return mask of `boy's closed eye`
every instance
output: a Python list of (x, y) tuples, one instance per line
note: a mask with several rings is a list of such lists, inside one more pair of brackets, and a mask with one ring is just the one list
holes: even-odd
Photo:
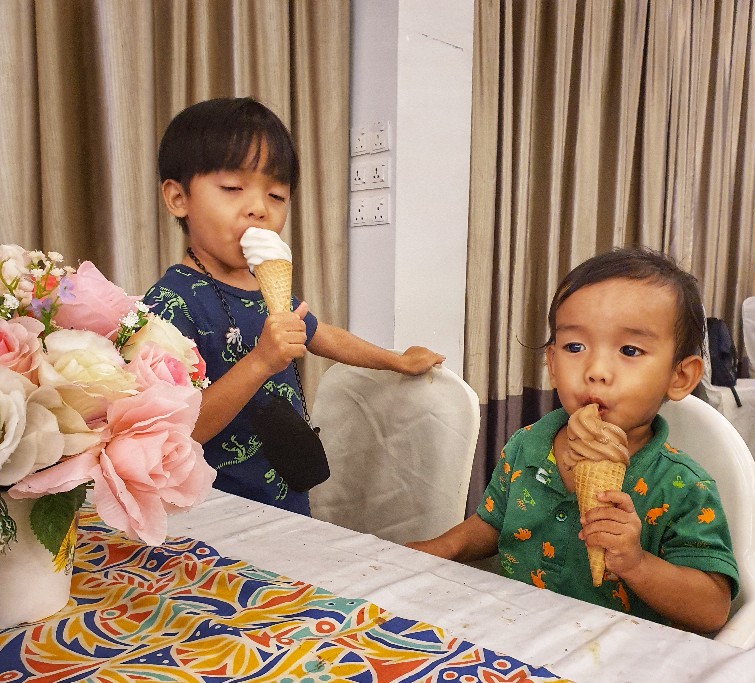
[(228, 192), (232, 192), (241, 191), (242, 189), (241, 187), (237, 186), (233, 186), (221, 185), (221, 189), (224, 191)]

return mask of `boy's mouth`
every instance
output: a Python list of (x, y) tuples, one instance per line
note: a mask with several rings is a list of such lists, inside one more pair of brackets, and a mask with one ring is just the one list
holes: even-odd
[(596, 397), (590, 396), (584, 401), (583, 405), (597, 404), (599, 413), (602, 418), (608, 410), (606, 404)]

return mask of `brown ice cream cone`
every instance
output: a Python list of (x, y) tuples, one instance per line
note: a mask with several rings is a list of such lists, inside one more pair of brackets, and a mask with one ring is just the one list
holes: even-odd
[(288, 312), (291, 307), (292, 263), (286, 259), (266, 260), (254, 267), (254, 275), (258, 282), (261, 292), (266, 303), (269, 313)]
[[(612, 490), (621, 490), (626, 469), (625, 464), (606, 460), (596, 461), (584, 459), (577, 462), (574, 469), (575, 475), (575, 485), (580, 514), (584, 514), (595, 507), (609, 507), (611, 504), (599, 502), (596, 497), (598, 492)], [(605, 552), (603, 548), (593, 547), (587, 547), (588, 557), (592, 578), (595, 587), (601, 586), (605, 569)]]

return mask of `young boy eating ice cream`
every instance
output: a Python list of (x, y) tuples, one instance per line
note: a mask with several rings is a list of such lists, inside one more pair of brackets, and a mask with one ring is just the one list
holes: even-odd
[[(290, 252), (280, 238), (299, 177), (299, 162), (288, 130), (274, 113), (252, 98), (223, 98), (196, 103), (179, 113), (168, 126), (161, 141), (158, 158), (163, 199), (169, 212), (176, 218), (186, 234), (189, 247), (182, 263), (170, 267), (144, 297), (154, 313), (169, 320), (194, 341), (207, 364), (207, 377), (213, 382), (204, 390), (201, 410), (193, 436), (204, 445), (205, 459), (218, 471), (214, 486), (233, 494), (309, 515), (308, 492), (294, 490), (266, 457), (272, 443), (260, 439), (249, 418), (265, 397), (279, 396), (301, 415), (302, 399), (293, 361), (309, 351), (341, 363), (420, 375), (445, 359), (424, 347), (410, 347), (401, 356), (365, 341), (342, 329), (317, 321), (304, 304), (290, 297)], [(269, 300), (265, 285), (287, 280), (285, 288), (272, 285), (276, 299)], [(296, 468), (296, 448), (287, 454)], [(277, 273), (288, 270), (282, 279)]]
[[(506, 444), (476, 514), (437, 538), (407, 544), (416, 549), (460, 561), (486, 558), (498, 552), (503, 575), (596, 604), (701, 633), (714, 632), (725, 624), (732, 599), (738, 591), (738, 575), (727, 524), (715, 483), (690, 457), (667, 443), (668, 425), (657, 412), (665, 400), (681, 400), (695, 388), (703, 372), (704, 313), (695, 279), (660, 253), (641, 248), (616, 250), (589, 259), (567, 275), (557, 289), (549, 311), (551, 336), (545, 348), (549, 375), (563, 407), (514, 434)], [(580, 514), (575, 491), (577, 476), (587, 461), (615, 463), (624, 474), (620, 490), (597, 492), (599, 506)], [(592, 578), (586, 548), (597, 549), (606, 573)]]

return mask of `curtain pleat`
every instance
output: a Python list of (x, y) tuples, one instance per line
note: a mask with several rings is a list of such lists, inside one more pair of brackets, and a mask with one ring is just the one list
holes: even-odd
[(482, 399), (483, 425), (470, 490), (470, 510), (475, 507), (502, 445), (514, 430), (534, 420), (557, 403), (545, 371), (542, 347), (548, 336), (547, 310), (556, 285), (567, 271), (590, 256), (619, 245), (642, 244), (668, 252), (698, 278), (708, 314), (726, 319), (741, 345), (741, 302), (755, 291), (755, 132), (755, 91), (753, 73), (753, 3), (749, 0), (635, 0), (628, 2), (597, 0), (476, 0), (469, 242), (464, 376)]

